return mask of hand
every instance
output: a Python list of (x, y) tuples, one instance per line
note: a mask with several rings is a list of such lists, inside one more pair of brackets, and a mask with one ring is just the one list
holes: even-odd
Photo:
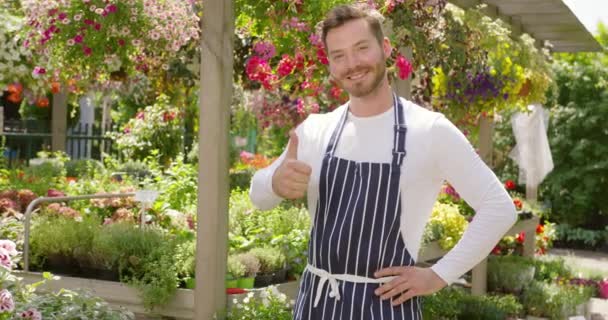
[(383, 300), (398, 297), (392, 301), (392, 306), (397, 306), (416, 296), (427, 295), (434, 294), (448, 284), (442, 279), (430, 268), (425, 268), (405, 266), (398, 266), (396, 267), (391, 267), (379, 270), (375, 274), (376, 278), (395, 276), (393, 280), (384, 284), (375, 290), (375, 294)]
[(294, 130), (290, 134), (290, 139), (286, 155), (282, 163), (275, 172), (272, 178), (272, 187), (274, 192), (281, 197), (287, 199), (298, 199), (303, 197), (306, 193), (312, 170), (309, 165), (297, 159), (298, 137)]

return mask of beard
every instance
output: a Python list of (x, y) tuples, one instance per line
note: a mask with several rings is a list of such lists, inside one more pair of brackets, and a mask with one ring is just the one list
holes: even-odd
[[(351, 96), (359, 98), (369, 95), (375, 91), (380, 85), (384, 79), (386, 74), (386, 63), (385, 59), (380, 59), (375, 65), (361, 66), (345, 71), (339, 78), (334, 78), (337, 84)], [(350, 76), (362, 72), (366, 72), (364, 78), (353, 81), (347, 78)]]

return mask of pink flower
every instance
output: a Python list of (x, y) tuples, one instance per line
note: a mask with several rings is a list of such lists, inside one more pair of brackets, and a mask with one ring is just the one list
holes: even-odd
[(94, 25), (94, 29), (97, 31), (101, 30), (101, 24), (97, 23)]
[(293, 59), (288, 55), (284, 54), (280, 62), (279, 61), (278, 71), (279, 75), (283, 77), (290, 74), (293, 70), (295, 67), (295, 63)]
[[(2, 267), (8, 270), (11, 270), (12, 268), (12, 261), (11, 256), (8, 251), (3, 248), (0, 248), (0, 267)], [(1, 311), (2, 311), (1, 307), (0, 310)]]
[(396, 61), (396, 65), (399, 70), (398, 75), (400, 79), (404, 80), (410, 77), (410, 76), (413, 71), (413, 67), (410, 61), (402, 55), (398, 54)]
[(257, 42), (254, 46), (253, 51), (263, 60), (267, 60), (275, 56), (276, 52), (276, 49), (274, 45), (270, 42)]
[(67, 18), (67, 14), (63, 12), (58, 15), (58, 20), (65, 20), (63, 19)]
[(107, 12), (111, 13), (115, 13), (117, 10), (117, 6), (113, 4), (111, 4), (106, 7)]
[(608, 299), (608, 278), (604, 279), (598, 283), (599, 294), (600, 298), (604, 299)]
[(0, 293), (0, 313), (7, 312), (12, 312), (14, 309), (14, 303), (12, 295), (7, 289), (3, 289)]
[(73, 39), (75, 43), (82, 43), (83, 41), (83, 36), (81, 34), (77, 34)]
[(89, 19), (85, 19), (84, 22), (86, 25), (93, 25), (95, 22), (94, 21)]
[(65, 193), (62, 192), (54, 189), (48, 189), (47, 194), (48, 197), (61, 197), (65, 196)]
[(19, 315), (21, 318), (29, 320), (42, 320), (42, 316), (40, 312), (37, 310), (33, 308), (31, 308), (26, 311), (21, 312)]
[(0, 248), (6, 250), (9, 255), (13, 256), (17, 254), (18, 254), (18, 251), (16, 249), (16, 245), (13, 241), (9, 240), (0, 240)]
[(41, 67), (37, 67), (39, 66), (35, 67), (32, 73), (33, 77), (36, 78), (40, 75), (45, 74), (46, 74), (46, 69)]
[(90, 56), (92, 53), (92, 49), (86, 46), (83, 47), (83, 52), (85, 55), (86, 56)]
[(126, 43), (124, 39), (118, 39), (118, 42), (119, 46), (124, 46)]
[(325, 51), (323, 48), (318, 48), (317, 51), (317, 57), (322, 64), (327, 65), (329, 64)]
[(144, 120), (145, 118), (145, 113), (142, 111), (141, 111), (137, 113), (136, 118), (137, 119)]
[(240, 156), (240, 158), (242, 162), (247, 162), (245, 161), (250, 160), (254, 158), (254, 154), (251, 153), (246, 151), (241, 151)]

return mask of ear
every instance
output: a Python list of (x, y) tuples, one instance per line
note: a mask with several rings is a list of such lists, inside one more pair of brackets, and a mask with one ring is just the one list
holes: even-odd
[(382, 44), (383, 50), (384, 53), (387, 58), (390, 57), (392, 52), (393, 48), (388, 37), (384, 37)]

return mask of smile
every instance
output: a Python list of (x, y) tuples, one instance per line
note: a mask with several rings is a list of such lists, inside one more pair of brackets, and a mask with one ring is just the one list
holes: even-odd
[(361, 72), (353, 74), (352, 75), (347, 77), (347, 79), (352, 80), (358, 80), (364, 77), (367, 73), (368, 72)]

